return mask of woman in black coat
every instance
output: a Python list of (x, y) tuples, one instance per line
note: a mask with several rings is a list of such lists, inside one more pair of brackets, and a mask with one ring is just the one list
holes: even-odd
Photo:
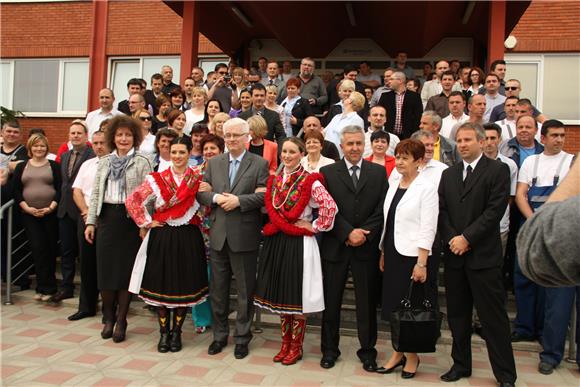
[(289, 137), (296, 136), (302, 127), (304, 119), (314, 114), (307, 99), (301, 97), (299, 93), (301, 85), (300, 79), (292, 78), (286, 82), (287, 96), (280, 105), (284, 108), (283, 115), (284, 118), (282, 122), (287, 136)]

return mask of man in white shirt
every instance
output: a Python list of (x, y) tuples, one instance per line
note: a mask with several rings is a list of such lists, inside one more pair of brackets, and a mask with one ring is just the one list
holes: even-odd
[(509, 140), (515, 136), (516, 132), (516, 118), (515, 109), (519, 98), (514, 96), (506, 97), (506, 99), (504, 102), (504, 107), (505, 117), (501, 120), (495, 122), (502, 130), (501, 136), (503, 140)]
[[(517, 260), (514, 272), (514, 287), (518, 309), (518, 313), (533, 311), (535, 307), (540, 307), (544, 314), (535, 315), (540, 320), (536, 322), (544, 328), (542, 332), (542, 342), (543, 350), (540, 354), (539, 372), (546, 375), (551, 374), (561, 361), (563, 356), (570, 315), (576, 291), (576, 287), (554, 288), (543, 288), (530, 281), (521, 271)], [(557, 120), (548, 120), (543, 123), (541, 134), (541, 140), (544, 145), (544, 151), (540, 154), (529, 156), (523, 163), (519, 174), (516, 195), (516, 203), (523, 216), (527, 219), (543, 204), (569, 172), (573, 156), (563, 151), (566, 130), (563, 123)], [(545, 297), (544, 304), (537, 296), (543, 293)], [(569, 216), (577, 216), (576, 213)], [(536, 294), (530, 291), (534, 289)]]
[[(365, 132), (365, 146), (363, 154), (363, 158), (369, 157), (372, 153), (372, 146), (370, 138), (374, 132), (381, 130), (385, 131), (384, 126), (386, 119), (386, 109), (382, 106), (378, 105), (371, 108), (368, 118), (369, 126), (367, 132)], [(394, 156), (394, 151), (396, 146), (400, 141), (399, 137), (392, 133), (387, 132), (389, 135), (389, 147), (386, 154), (390, 156)]]
[(91, 244), (86, 241), (84, 237), (85, 223), (88, 213), (88, 208), (97, 172), (99, 159), (108, 154), (105, 138), (105, 133), (99, 130), (94, 133), (91, 138), (92, 146), (96, 156), (85, 161), (80, 167), (72, 187), (74, 202), (79, 209), (81, 215), (78, 219), (78, 224), (77, 228), (78, 232), (81, 285), (79, 300), (79, 304), (77, 312), (68, 317), (69, 321), (74, 321), (89, 317), (95, 316), (97, 311), (98, 290), (97, 281), (96, 252), (95, 243)]
[(464, 94), (460, 91), (452, 91), (449, 96), (448, 101), (449, 115), (448, 115), (442, 119), (442, 126), (439, 134), (444, 137), (450, 139), (452, 129), (457, 125), (457, 126), (468, 120), (469, 116), (465, 113), (466, 99)]
[(433, 80), (430, 80), (425, 82), (421, 91), (421, 99), (423, 103), (424, 109), (430, 97), (440, 94), (442, 91), (442, 87), (440, 81), (442, 75), (445, 71), (449, 70), (449, 63), (443, 60), (436, 63), (435, 71), (437, 78)]
[(115, 99), (114, 94), (112, 90), (108, 88), (100, 89), (99, 96), (99, 100), (100, 108), (90, 112), (87, 115), (85, 121), (87, 125), (90, 137), (98, 130), (102, 121), (112, 118), (117, 115), (123, 114), (114, 108), (114, 103)]
[(485, 87), (486, 109), (483, 118), (485, 122), (489, 121), (492, 111), (495, 107), (500, 105), (504, 103), (506, 97), (500, 94), (499, 95), (500, 80), (499, 75), (492, 73), (488, 73), (485, 78)]

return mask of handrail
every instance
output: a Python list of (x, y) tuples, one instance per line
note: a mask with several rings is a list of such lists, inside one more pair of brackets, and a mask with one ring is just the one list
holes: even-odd
[(12, 303), (11, 293), (12, 277), (12, 245), (13, 211), (13, 204), (16, 202), (12, 199), (0, 207), (0, 220), (4, 218), (4, 213), (7, 209), (8, 214), (7, 219), (6, 258), (7, 259), (6, 266), (6, 284), (7, 282), (6, 291), (6, 298), (4, 302), (5, 305), (11, 305)]

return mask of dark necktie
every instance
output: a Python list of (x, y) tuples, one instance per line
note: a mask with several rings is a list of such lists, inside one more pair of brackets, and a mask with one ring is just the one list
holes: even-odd
[(472, 165), (468, 165), (466, 169), (466, 175), (464, 181), (463, 181), (465, 186), (466, 185), (471, 175), (472, 175), (473, 169), (471, 166)]
[(73, 170), (78, 156), (78, 152), (76, 151), (72, 151), (71, 155), (71, 159), (69, 160), (68, 169), (68, 177), (71, 177), (72, 175)]
[(354, 187), (357, 188), (358, 182), (359, 180), (357, 174), (359, 167), (355, 165), (354, 165), (350, 168), (352, 172), (352, 174), (351, 175)]

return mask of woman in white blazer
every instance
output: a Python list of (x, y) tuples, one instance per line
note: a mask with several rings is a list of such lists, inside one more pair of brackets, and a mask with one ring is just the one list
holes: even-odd
[[(400, 142), (395, 149), (396, 168), (401, 177), (391, 183), (384, 202), (384, 223), (383, 232), (379, 246), (381, 250), (380, 268), (383, 273), (382, 319), (389, 321), (391, 313), (399, 304), (408, 291), (410, 278), (422, 285), (427, 279), (427, 264), (436, 233), (439, 207), (437, 189), (430, 181), (420, 176), (418, 170), (425, 153), (425, 146), (418, 140), (407, 139)], [(417, 354), (394, 352), (386, 364), (377, 370), (378, 373), (392, 373), (398, 366), (403, 366), (402, 378), (413, 378), (417, 370), (420, 361)], [(411, 302), (415, 306), (425, 298), (424, 290), (415, 285)]]

